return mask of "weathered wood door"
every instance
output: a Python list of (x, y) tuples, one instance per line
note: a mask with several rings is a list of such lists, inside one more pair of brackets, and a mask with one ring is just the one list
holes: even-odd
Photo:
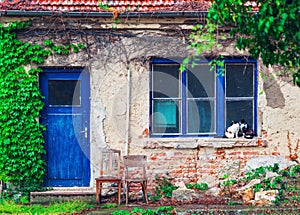
[(89, 73), (81, 69), (69, 69), (45, 68), (40, 75), (40, 89), (45, 98), (45, 106), (42, 112), (41, 121), (46, 127), (45, 136), (46, 161), (47, 165), (46, 169), (45, 186), (55, 187), (89, 186), (90, 178), (90, 166), (89, 123), (90, 94), (89, 77)]

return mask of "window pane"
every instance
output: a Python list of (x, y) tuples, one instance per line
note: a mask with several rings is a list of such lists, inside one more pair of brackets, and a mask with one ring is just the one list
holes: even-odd
[(49, 80), (48, 83), (48, 101), (49, 105), (80, 105), (80, 81), (74, 80)]
[(153, 122), (153, 132), (156, 133), (179, 133), (179, 124), (180, 120), (179, 115), (179, 101), (175, 101), (167, 100), (169, 101), (163, 100), (164, 101), (158, 100), (160, 101), (155, 100), (157, 101), (154, 101)]
[(254, 68), (252, 64), (246, 65), (241, 65), (227, 64), (226, 67), (226, 97), (253, 97), (253, 70)]
[(153, 67), (153, 90), (153, 98), (179, 98), (180, 93), (179, 84), (179, 80), (180, 75), (179, 66), (178, 64), (154, 64)]
[(188, 133), (210, 133), (215, 132), (215, 102), (213, 101), (199, 101), (192, 100), (188, 101)]
[(214, 97), (215, 95), (215, 73), (214, 71), (210, 71), (210, 66), (206, 64), (200, 64), (202, 65), (198, 65), (190, 70), (191, 71), (187, 71), (187, 78), (188, 92), (187, 94), (189, 98), (197, 98), (210, 97)]
[(252, 101), (246, 100), (248, 101), (227, 101), (226, 104), (226, 128), (229, 127), (230, 123), (233, 121), (239, 121), (244, 118), (248, 125), (252, 126), (253, 124), (253, 101), (251, 100)]

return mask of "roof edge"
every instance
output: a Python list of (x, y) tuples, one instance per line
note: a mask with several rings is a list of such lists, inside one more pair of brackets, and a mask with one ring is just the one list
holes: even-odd
[[(113, 18), (114, 16), (112, 12), (71, 12), (49, 11), (31, 11), (9, 10), (0, 10), (0, 16), (25, 16), (29, 17), (36, 16), (53, 16), (76, 17), (96, 17), (109, 18)], [(157, 18), (180, 17), (193, 18), (206, 17), (208, 12), (206, 11), (178, 11), (174, 12), (162, 11), (154, 11), (150, 12), (125, 12), (119, 13), (118, 17), (123, 18), (144, 18), (142, 17), (148, 18), (153, 17)]]

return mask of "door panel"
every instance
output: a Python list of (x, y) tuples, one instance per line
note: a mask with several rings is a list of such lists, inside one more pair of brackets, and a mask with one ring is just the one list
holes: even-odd
[(40, 76), (40, 84), (42, 93), (45, 97), (45, 106), (42, 112), (41, 122), (46, 126), (45, 137), (46, 158), (47, 166), (47, 171), (45, 179), (45, 185), (56, 187), (62, 186), (66, 187), (75, 186), (89, 186), (90, 179), (89, 144), (89, 76), (86, 71), (79, 69), (44, 69)]

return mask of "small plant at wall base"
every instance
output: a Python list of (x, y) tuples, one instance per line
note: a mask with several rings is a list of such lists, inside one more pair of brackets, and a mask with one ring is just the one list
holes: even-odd
[(164, 177), (160, 177), (157, 175), (155, 175), (156, 186), (154, 190), (155, 195), (149, 197), (149, 198), (151, 201), (155, 201), (160, 199), (164, 197), (170, 198), (172, 196), (172, 192), (178, 188), (178, 186), (174, 186), (170, 181), (168, 178)]
[(156, 209), (145, 209), (137, 207), (133, 208), (130, 212), (125, 210), (117, 210), (112, 213), (114, 215), (131, 215), (135, 214), (146, 215), (168, 215), (177, 214), (175, 208), (171, 206), (161, 206)]
[[(294, 165), (290, 166), (285, 169), (280, 170), (278, 164), (274, 164), (273, 166), (262, 166), (258, 168), (254, 169), (246, 173), (243, 177), (230, 179), (228, 178), (219, 184), (221, 189), (221, 194), (224, 195), (235, 198), (242, 198), (244, 189), (241, 188), (248, 186), (257, 179), (259, 183), (254, 184), (249, 187), (253, 192), (254, 194), (261, 191), (267, 191), (274, 190), (278, 191), (278, 196), (277, 194), (276, 199), (273, 203), (277, 205), (287, 205), (285, 206), (293, 205), (298, 199), (294, 197), (299, 195), (300, 185), (299, 187), (300, 165)], [(267, 176), (267, 173), (276, 173), (272, 176)]]
[[(18, 40), (16, 33), (29, 27), (31, 23), (21, 22), (15, 22), (5, 27), (0, 24), (0, 121), (0, 165), (1, 179), (4, 179), (11, 184), (15, 191), (27, 192), (38, 189), (43, 181), (45, 170), (45, 163), (42, 157), (45, 152), (43, 144), (44, 142), (42, 131), (45, 129), (38, 121), (40, 111), (43, 107), (42, 96), (38, 87), (38, 74), (42, 69), (34, 68), (28, 70), (24, 69), (26, 65), (43, 63), (45, 58), (54, 53), (63, 53), (67, 54), (71, 47), (76, 51), (73, 46), (56, 46), (49, 42), (45, 42), (45, 48), (38, 44), (32, 44)], [(78, 46), (74, 45), (78, 49)]]
[(189, 189), (195, 189), (201, 191), (205, 191), (209, 188), (208, 185), (209, 184), (203, 183), (196, 183), (194, 184), (186, 184), (186, 187)]

